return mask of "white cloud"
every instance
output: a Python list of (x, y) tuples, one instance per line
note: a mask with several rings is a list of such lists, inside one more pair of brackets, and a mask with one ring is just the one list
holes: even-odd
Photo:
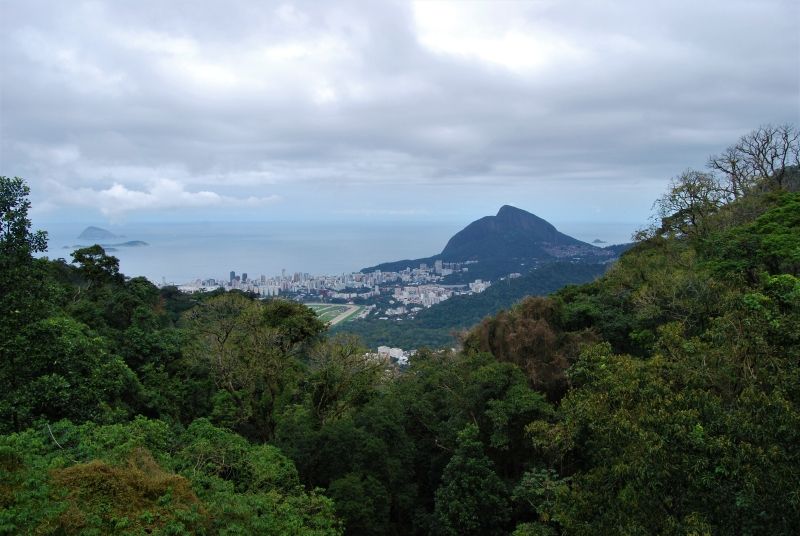
[(500, 66), (517, 73), (536, 71), (546, 67), (580, 60), (587, 55), (576, 43), (570, 42), (562, 35), (542, 24), (537, 24), (535, 18), (525, 16), (525, 9), (530, 9), (531, 3), (498, 3), (417, 1), (413, 3), (413, 7), (419, 42), (433, 51), (467, 59), (474, 59)]
[(257, 207), (278, 201), (280, 196), (274, 195), (262, 197), (238, 197), (221, 195), (212, 191), (188, 192), (180, 182), (168, 179), (158, 179), (150, 182), (144, 190), (131, 189), (118, 182), (105, 189), (81, 188), (70, 189), (55, 182), (51, 183), (52, 192), (48, 204), (62, 203), (67, 205), (91, 207), (97, 209), (104, 215), (113, 220), (119, 219), (131, 212), (194, 208), (235, 207)]
[(126, 86), (127, 78), (124, 72), (113, 67), (104, 66), (91, 57), (91, 54), (65, 43), (61, 43), (40, 31), (30, 27), (25, 27), (14, 32), (13, 36), (19, 50), (31, 61), (38, 65), (44, 74), (55, 78), (59, 78), (73, 91), (84, 94), (99, 93), (114, 95), (120, 95), (131, 89)]
[(703, 166), (708, 156), (761, 123), (798, 121), (797, 21), (800, 5), (796, 1), (728, 2), (724, 0), (660, 2), (524, 1), (385, 2), (292, 0), (268, 5), (252, 0), (184, 4), (154, 0), (119, 2), (33, 0), (4, 3), (0, 29), (0, 150), (4, 173), (29, 179), (35, 201), (74, 215), (74, 206), (95, 206), (110, 214), (163, 210), (180, 219), (180, 208), (234, 206), (221, 214), (253, 218), (262, 216), (255, 207), (278, 189), (289, 202), (273, 206), (276, 217), (301, 218), (353, 207), (416, 207), (434, 214), (444, 207), (474, 207), (537, 198), (545, 186), (561, 210), (579, 212), (602, 201), (617, 210), (616, 185), (647, 184), (636, 204), (646, 211), (669, 177), (688, 166)]
[(32, 159), (54, 166), (63, 166), (78, 162), (80, 160), (81, 154), (79, 147), (72, 144), (62, 144), (46, 145), (30, 143), (16, 143), (16, 148), (25, 153)]
[(135, 31), (127, 29), (112, 32), (111, 36), (118, 44), (125, 48), (161, 56), (167, 55), (176, 56), (193, 56), (198, 54), (199, 44), (193, 39), (183, 36), (171, 35), (166, 33), (149, 30)]

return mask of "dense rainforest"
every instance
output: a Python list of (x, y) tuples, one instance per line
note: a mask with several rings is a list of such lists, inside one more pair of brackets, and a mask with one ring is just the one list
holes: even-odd
[(367, 353), (355, 336), (331, 334), (307, 307), (283, 300), (259, 301), (238, 292), (189, 295), (120, 274), (118, 261), (97, 246), (76, 250), (70, 262), (35, 257), (46, 246), (46, 235), (30, 229), (28, 189), (23, 179), (0, 178), (0, 534), (514, 534), (519, 536), (618, 534), (795, 534), (800, 522), (800, 202), (796, 128), (764, 126), (710, 161), (709, 171), (685, 171), (655, 204), (657, 217), (615, 265), (592, 283), (564, 288), (547, 297), (529, 297), (464, 332), (459, 350), (420, 350), (403, 372)]

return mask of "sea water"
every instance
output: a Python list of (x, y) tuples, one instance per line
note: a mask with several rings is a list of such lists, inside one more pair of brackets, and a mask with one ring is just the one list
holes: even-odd
[[(109, 253), (120, 259), (120, 271), (128, 276), (144, 276), (158, 284), (165, 282), (179, 284), (210, 278), (228, 280), (230, 271), (247, 274), (251, 278), (299, 272), (316, 275), (348, 273), (385, 262), (426, 257), (439, 253), (452, 235), (464, 227), (464, 222), (395, 222), (365, 223), (335, 222), (204, 222), (182, 223), (135, 223), (108, 225), (96, 222), (36, 223), (33, 228), (48, 231), (48, 257), (69, 259), (75, 245), (91, 245), (92, 241), (77, 239), (78, 235), (89, 225), (101, 226), (119, 237), (100, 242), (114, 244), (129, 241), (144, 241), (149, 245), (138, 247), (119, 247)], [(609, 244), (627, 242), (635, 224), (594, 224), (566, 222), (556, 225), (561, 231), (588, 242), (599, 239)]]

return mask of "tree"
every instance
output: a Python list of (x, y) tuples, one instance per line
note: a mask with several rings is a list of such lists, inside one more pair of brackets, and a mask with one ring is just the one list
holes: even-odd
[(96, 244), (92, 246), (75, 250), (72, 254), (73, 262), (78, 265), (79, 271), (83, 276), (88, 284), (89, 288), (101, 286), (106, 283), (121, 283), (124, 279), (119, 271), (119, 261), (116, 257), (107, 255), (104, 249), (99, 245)]
[(281, 299), (267, 301), (263, 308), (263, 317), (266, 325), (276, 329), (280, 334), (281, 344), (287, 351), (297, 345), (315, 340), (325, 331), (326, 327), (313, 310), (299, 303)]
[(9, 340), (19, 331), (20, 327), (41, 316), (42, 302), (42, 285), (36, 283), (33, 253), (45, 251), (47, 246), (47, 234), (42, 231), (31, 232), (28, 216), (30, 202), (27, 198), (30, 192), (29, 188), (21, 178), (10, 178), (0, 175), (0, 334), (0, 353), (4, 358), (8, 348)]
[(67, 418), (80, 422), (87, 420), (104, 421), (115, 420), (126, 415), (125, 401), (133, 399), (139, 387), (137, 378), (121, 359), (109, 350), (107, 341), (93, 333), (84, 325), (68, 317), (51, 317), (24, 327), (22, 336), (26, 342), (24, 359), (17, 359), (12, 372), (14, 382), (5, 383), (0, 398), (0, 430), (7, 430), (9, 422), (12, 429), (19, 430), (31, 425), (35, 419), (45, 418), (52, 420)]
[(337, 514), (346, 520), (347, 534), (370, 535), (382, 535), (387, 534), (387, 522), (389, 517), (390, 497), (382, 483), (372, 476), (355, 473), (350, 473), (332, 482), (326, 492), (334, 501)]
[(790, 168), (800, 166), (800, 132), (794, 125), (785, 124), (781, 125), (765, 125), (741, 137), (736, 144), (727, 148), (724, 152), (709, 159), (708, 166), (713, 172), (721, 173), (724, 177), (727, 192), (734, 198), (739, 198), (763, 180), (770, 180), (779, 188), (783, 188)]
[(507, 534), (506, 526), (510, 516), (507, 491), (503, 483), (494, 471), (493, 465), (484, 452), (477, 425), (469, 424), (458, 436), (458, 446), (444, 472), (441, 485), (436, 493), (435, 510), (436, 528), (439, 533), (445, 535), (472, 535)]
[(529, 534), (534, 535), (555, 534), (554, 526), (550, 524), (555, 507), (557, 496), (568, 493), (569, 478), (559, 478), (557, 472), (551, 469), (534, 469), (525, 473), (514, 490), (512, 499), (526, 510), (532, 510), (537, 518), (537, 522), (517, 527), (515, 534)]
[[(16, 391), (21, 382), (17, 369), (22, 362), (27, 343), (22, 333), (25, 327), (45, 317), (50, 305), (47, 285), (42, 283), (37, 275), (39, 266), (31, 255), (46, 249), (46, 233), (41, 231), (31, 232), (28, 212), (30, 205), (28, 198), (30, 191), (23, 179), (0, 176), (0, 383), (6, 393)], [(17, 430), (20, 424), (17, 420), (18, 414), (12, 407), (9, 414), (5, 412), (3, 416), (11, 419), (10, 427)]]
[(274, 436), (276, 411), (290, 394), (297, 379), (298, 362), (283, 349), (280, 332), (266, 323), (261, 304), (239, 293), (227, 293), (201, 303), (184, 316), (190, 337), (184, 350), (190, 361), (208, 367), (219, 392), (216, 399), (216, 419), (249, 437), (265, 441)]
[(595, 340), (591, 333), (583, 331), (568, 333), (561, 329), (562, 303), (550, 298), (530, 296), (524, 299), (508, 311), (502, 311), (493, 318), (486, 319), (472, 330), (465, 338), (464, 347), (469, 351), (490, 352), (498, 361), (514, 363), (525, 372), (531, 387), (546, 394), (555, 401), (564, 394), (567, 386), (565, 372), (571, 360), (577, 357), (579, 345)]
[(12, 179), (4, 176), (0, 176), (0, 255), (3, 260), (9, 260), (13, 257), (24, 257), (36, 252), (44, 251), (46, 247), (47, 235), (42, 231), (30, 232), (31, 221), (27, 218), (31, 203), (27, 198), (31, 191), (22, 178), (16, 177)]
[(720, 209), (728, 201), (728, 194), (713, 174), (691, 170), (687, 170), (672, 181), (669, 190), (653, 204), (657, 210), (657, 214), (661, 221), (662, 232), (673, 232), (681, 235), (694, 236), (703, 236), (708, 233), (709, 217)]
[(381, 382), (386, 366), (385, 362), (367, 353), (356, 336), (349, 335), (340, 335), (317, 346), (311, 351), (311, 375), (309, 379), (312, 411), (320, 424), (338, 419), (348, 412), (365, 403), (374, 394), (376, 386)]

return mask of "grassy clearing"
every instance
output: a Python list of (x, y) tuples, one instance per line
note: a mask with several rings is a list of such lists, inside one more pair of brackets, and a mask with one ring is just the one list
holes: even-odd
[(336, 323), (352, 320), (362, 309), (361, 306), (333, 304), (309, 303), (311, 304), (304, 304), (313, 310), (323, 322), (332, 322), (336, 319)]

